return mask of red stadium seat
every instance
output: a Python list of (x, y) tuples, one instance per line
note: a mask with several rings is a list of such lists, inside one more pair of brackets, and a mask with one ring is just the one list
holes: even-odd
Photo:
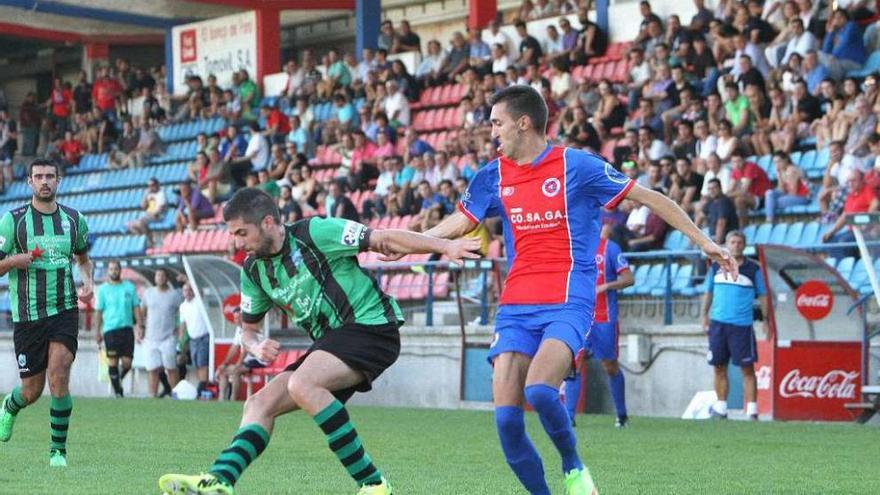
[(449, 272), (444, 271), (436, 274), (434, 281), (433, 294), (435, 298), (444, 298), (448, 297), (449, 293), (449, 289), (448, 285), (449, 281)]

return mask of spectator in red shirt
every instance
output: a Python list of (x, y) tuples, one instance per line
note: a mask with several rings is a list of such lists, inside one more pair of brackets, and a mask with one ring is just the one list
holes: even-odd
[(287, 117), (275, 107), (265, 104), (260, 108), (261, 117), (265, 119), (265, 129), (263, 133), (272, 144), (278, 144), (283, 145), (286, 138), (291, 129), (288, 116)]
[(357, 190), (363, 188), (369, 180), (377, 178), (379, 174), (377, 162), (377, 155), (378, 147), (372, 141), (368, 140), (365, 134), (362, 130), (358, 129), (352, 132), (354, 143), (354, 148), (351, 158), (351, 173), (348, 178), (351, 190)]
[(107, 117), (115, 121), (116, 115), (116, 99), (122, 93), (123, 89), (118, 80), (110, 77), (108, 68), (103, 67), (99, 70), (98, 77), (93, 85), (92, 91), (93, 105), (97, 108)]
[(60, 144), (58, 149), (62, 156), (64, 162), (66, 166), (77, 166), (84, 152), (83, 146), (81, 142), (74, 138), (73, 133), (68, 129), (64, 134), (64, 141)]
[(778, 183), (777, 188), (767, 190), (765, 197), (766, 220), (771, 223), (774, 221), (776, 210), (798, 205), (807, 205), (810, 201), (810, 191), (801, 169), (792, 163), (788, 154), (778, 151), (773, 154), (773, 161), (777, 171)]
[[(855, 238), (850, 227), (845, 226), (847, 216), (856, 213), (877, 212), (880, 207), (880, 201), (872, 188), (866, 185), (863, 173), (858, 170), (853, 170), (848, 177), (847, 182), (848, 192), (842, 213), (834, 224), (822, 237), (823, 242), (839, 243), (854, 242)], [(839, 259), (852, 254), (853, 249), (841, 249), (837, 248), (828, 250), (829, 255)]]
[(61, 138), (65, 133), (69, 126), (69, 117), (71, 112), (72, 92), (69, 85), (62, 82), (61, 78), (55, 78), (53, 84), (53, 88), (46, 106), (51, 109), (49, 114), (51, 123), (54, 130), (53, 140)]
[(732, 187), (728, 195), (734, 200), (739, 218), (740, 227), (747, 224), (749, 210), (762, 208), (766, 192), (772, 189), (772, 184), (766, 172), (754, 163), (746, 161), (744, 153), (740, 150), (734, 150), (731, 155), (731, 163), (733, 167), (731, 174)]

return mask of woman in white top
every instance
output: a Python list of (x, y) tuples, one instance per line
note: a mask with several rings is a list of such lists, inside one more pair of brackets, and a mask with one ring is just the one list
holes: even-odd
[(739, 141), (732, 131), (732, 125), (730, 121), (725, 119), (718, 123), (718, 135), (716, 152), (723, 163), (725, 164), (729, 163), (732, 154), (739, 146)]

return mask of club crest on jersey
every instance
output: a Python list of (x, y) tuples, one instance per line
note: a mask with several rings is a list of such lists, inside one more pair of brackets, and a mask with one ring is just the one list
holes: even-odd
[(604, 256), (601, 254), (597, 254), (596, 257), (596, 262), (598, 265), (602, 265), (604, 262)]
[(547, 178), (542, 185), (542, 190), (543, 194), (547, 197), (553, 197), (557, 195), (561, 190), (561, 186), (560, 181), (556, 178)]
[(605, 173), (608, 179), (612, 182), (619, 184), (626, 184), (630, 180), (628, 177), (617, 170), (609, 163), (605, 161)]
[(19, 367), (23, 367), (26, 366), (27, 362), (27, 358), (25, 354), (21, 353), (18, 356), (18, 363)]
[(502, 188), (502, 196), (507, 197), (512, 196), (514, 193), (514, 187), (509, 186)]

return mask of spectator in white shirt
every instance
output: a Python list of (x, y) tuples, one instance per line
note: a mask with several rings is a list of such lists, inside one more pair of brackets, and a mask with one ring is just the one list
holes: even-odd
[(500, 30), (500, 25), (498, 21), (493, 19), (489, 23), (487, 32), (483, 34), (483, 39), (490, 47), (496, 44), (501, 45), (504, 49), (504, 53), (507, 54), (511, 53), (511, 41), (509, 37)]
[(810, 32), (804, 29), (803, 22), (800, 18), (796, 18), (790, 21), (792, 31), (794, 33), (792, 38), (788, 43), (781, 62), (782, 66), (787, 63), (792, 54), (797, 53), (805, 57), (809, 51), (817, 49), (817, 42), (815, 36)]
[(441, 81), (441, 72), (445, 59), (445, 54), (438, 40), (430, 40), (427, 45), (427, 53), (423, 58), (416, 70), (414, 75), (419, 81), (429, 85), (433, 85)]
[(385, 111), (390, 121), (396, 121), (405, 126), (410, 126), (410, 107), (409, 102), (399, 87), (397, 81), (393, 79), (389, 79), (386, 83), (386, 87), (388, 95), (385, 101)]
[(491, 46), (492, 66), (492, 71), (493, 73), (505, 72), (510, 65), (510, 61), (505, 49), (500, 43), (496, 43)]
[(165, 193), (161, 188), (158, 179), (154, 177), (149, 180), (147, 189), (143, 197), (141, 204), (141, 208), (145, 214), (135, 220), (131, 221), (128, 225), (129, 232), (136, 234), (142, 234), (147, 235), (148, 245), (152, 237), (149, 234), (149, 223), (162, 220), (167, 210), (167, 199)]
[(560, 35), (555, 25), (551, 24), (547, 26), (547, 36), (544, 42), (544, 54), (547, 59), (551, 59), (555, 56), (560, 54), (564, 51), (563, 44), (563, 39)]
[(362, 81), (368, 81), (368, 75), (371, 70), (375, 70), (376, 64), (374, 57), (374, 51), (370, 48), (364, 48), (362, 51), (362, 59), (357, 66), (357, 77)]
[(288, 76), (285, 92), (286, 96), (291, 99), (299, 95), (305, 78), (305, 71), (300, 67), (298, 67), (297, 61), (292, 59), (288, 61), (285, 67), (285, 71)]

